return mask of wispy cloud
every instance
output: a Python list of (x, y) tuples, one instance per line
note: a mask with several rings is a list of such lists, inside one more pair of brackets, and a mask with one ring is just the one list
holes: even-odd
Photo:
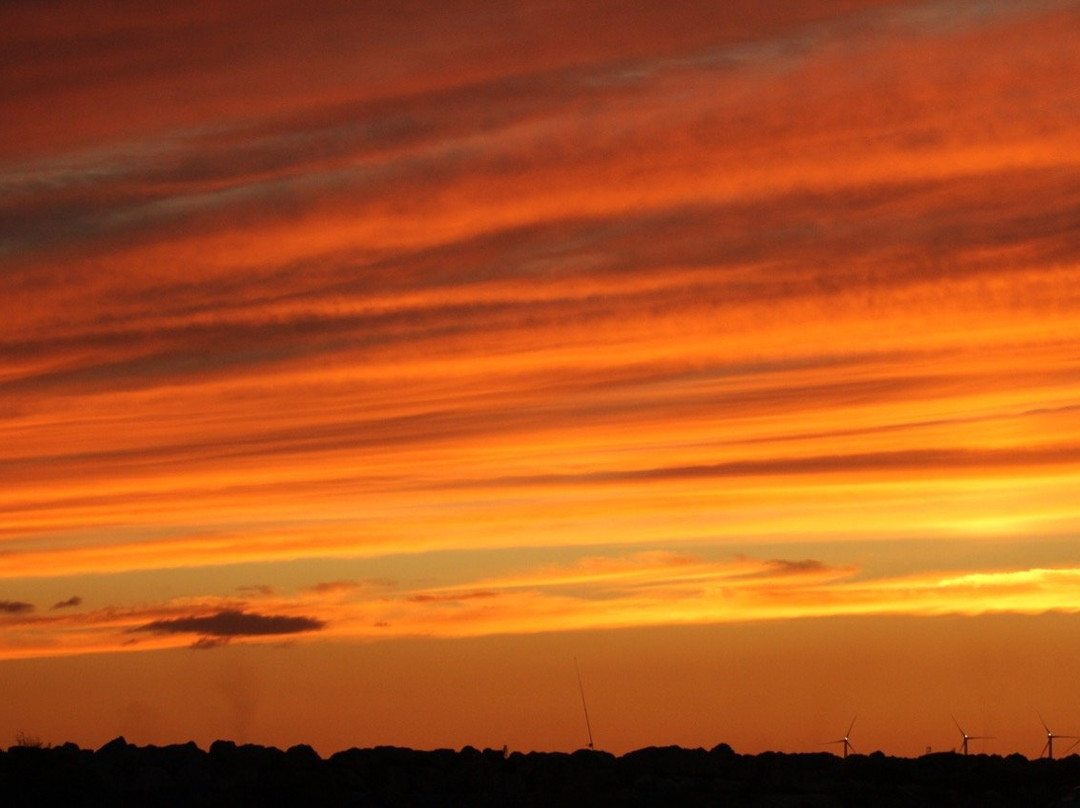
[(815, 559), (758, 559), (742, 556), (715, 561), (683, 553), (652, 551), (628, 555), (588, 556), (568, 564), (546, 565), (489, 578), (465, 578), (454, 585), (398, 584), (392, 589), (373, 587), (309, 587), (260, 599), (257, 612), (244, 602), (213, 597), (179, 599), (135, 609), (112, 607), (89, 612), (37, 616), (29, 609), (11, 611), (1, 631), (7, 658), (186, 646), (204, 650), (235, 642), (302, 641), (316, 637), (341, 641), (371, 641), (405, 637), (464, 637), (674, 625), (697, 625), (815, 617), (860, 616), (1076, 612), (1080, 601), (1080, 569), (1073, 567), (1038, 567), (869, 576), (854, 565), (831, 565)]
[(308, 591), (322, 595), (353, 592), (363, 586), (360, 582), (349, 580), (338, 580), (317, 583), (308, 588)]
[[(292, 3), (230, 0), (219, 7), (72, 15), (70, 2), (0, 8), (8, 125), (0, 133), (0, 477), (0, 575), (22, 599), (54, 602), (47, 580), (79, 576), (261, 565), (224, 595), (194, 586), (186, 600), (86, 610), (77, 595), (39, 614), (23, 600), (2, 601), (5, 654), (217, 644), (230, 638), (438, 636), (861, 613), (1068, 609), (1072, 559), (1064, 556), (962, 575), (879, 573), (758, 548), (830, 538), (864, 559), (878, 542), (995, 537), (1027, 548), (1080, 527), (1077, 351), (1080, 329), (1075, 3), (841, 1), (827, 4), (548, 4), (510, 9), (458, 1), (392, 16), (369, 4), (331, 3), (315, 14)], [(423, 585), (394, 570), (393, 558), (514, 548), (557, 550), (576, 564), (464, 569)], [(354, 564), (298, 584), (287, 564), (330, 560)], [(355, 563), (389, 559), (383, 581)], [(694, 554), (707, 543), (727, 560)]]
[(259, 585), (244, 585), (236, 588), (241, 595), (248, 597), (272, 597), (275, 593), (274, 587), (264, 584)]

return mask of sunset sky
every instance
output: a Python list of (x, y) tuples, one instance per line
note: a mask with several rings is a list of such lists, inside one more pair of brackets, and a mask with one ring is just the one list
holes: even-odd
[(856, 714), (855, 748), (908, 756), (959, 744), (954, 715), (984, 752), (1039, 754), (1045, 730), (1080, 736), (1080, 2), (1076, 0), (745, 0), (669, 3), (628, 0), (161, 3), (14, 0), (0, 6), (0, 704), (0, 747), (19, 733), (95, 747), (120, 734), (137, 744), (230, 739), (331, 751), (373, 745), (571, 750), (587, 743), (574, 659), (585, 687), (597, 747), (618, 753), (653, 744), (792, 751), (830, 750)]

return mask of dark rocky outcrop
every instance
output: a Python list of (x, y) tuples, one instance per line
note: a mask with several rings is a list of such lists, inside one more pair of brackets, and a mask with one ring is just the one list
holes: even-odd
[(877, 753), (840, 758), (827, 753), (738, 755), (724, 744), (711, 749), (645, 748), (619, 757), (593, 750), (564, 753), (511, 753), (476, 749), (420, 751), (390, 747), (345, 750), (323, 760), (310, 746), (298, 745), (285, 750), (218, 740), (205, 752), (194, 744), (137, 747), (118, 737), (94, 752), (69, 744), (51, 748), (14, 747), (0, 754), (0, 805), (291, 806), (295, 805), (451, 807), (464, 806), (611, 806), (630, 808), (641, 806), (758, 806), (824, 808), (839, 806), (977, 806), (981, 808), (1080, 805), (1080, 757), (1030, 761), (1020, 756), (934, 754), (915, 759), (893, 758)]

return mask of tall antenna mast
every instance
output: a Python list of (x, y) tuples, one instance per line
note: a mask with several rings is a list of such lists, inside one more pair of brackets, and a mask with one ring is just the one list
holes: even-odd
[(583, 709), (588, 735), (588, 749), (594, 749), (593, 739), (585, 695), (581, 676), (576, 656), (574, 659), (574, 663)]

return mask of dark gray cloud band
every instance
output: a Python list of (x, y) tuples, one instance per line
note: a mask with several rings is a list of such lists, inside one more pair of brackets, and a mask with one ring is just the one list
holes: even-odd
[(222, 638), (249, 636), (265, 636), (294, 634), (320, 630), (326, 626), (325, 621), (303, 616), (264, 615), (236, 610), (223, 610), (210, 615), (185, 617), (152, 621), (133, 630), (165, 634), (182, 634), (189, 633)]
[(24, 614), (34, 610), (35, 607), (30, 603), (19, 601), (0, 600), (0, 614)]

